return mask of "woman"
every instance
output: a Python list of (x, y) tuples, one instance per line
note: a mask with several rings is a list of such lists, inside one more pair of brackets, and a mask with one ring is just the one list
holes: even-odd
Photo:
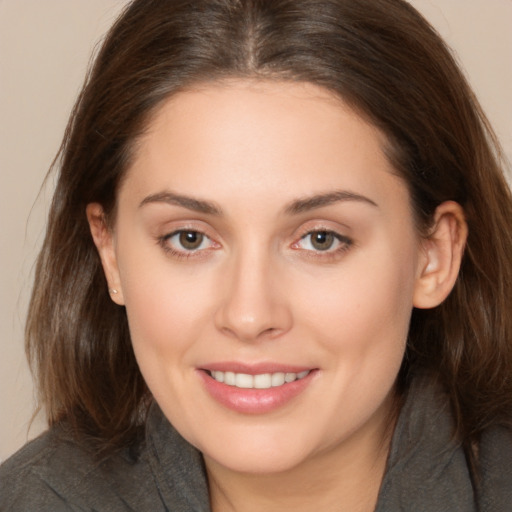
[(1, 505), (7, 510), (312, 510), (388, 511), (403, 510), (509, 510), (512, 503), (511, 379), (512, 199), (500, 168), (498, 146), (472, 93), (441, 40), (415, 10), (401, 0), (272, 1), (256, 0), (175, 1), (135, 0), (111, 29), (73, 112), (60, 153), (60, 172), (43, 249), (39, 257), (27, 331), (27, 345), (51, 428), (2, 466)]

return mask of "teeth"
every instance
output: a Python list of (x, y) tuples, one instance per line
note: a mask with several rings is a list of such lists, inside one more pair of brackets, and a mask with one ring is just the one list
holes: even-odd
[(285, 382), (285, 377), (284, 373), (273, 373), (271, 377), (271, 386), (274, 387), (280, 386), (284, 384)]
[[(235, 377), (235, 373), (231, 372), (225, 372), (224, 375), (224, 383), (233, 386), (236, 384)], [(215, 372), (218, 374), (222, 374), (224, 372)]]
[(255, 375), (253, 379), (254, 383), (254, 388), (259, 389), (266, 389), (271, 387), (272, 385), (272, 375), (270, 374), (258, 374), (260, 375)]
[(288, 383), (292, 382), (296, 379), (297, 375), (296, 373), (286, 373), (285, 376), (285, 382)]
[(224, 382), (225, 376), (224, 372), (218, 371), (214, 371), (213, 373), (212, 371), (212, 376), (219, 382)]
[(253, 388), (254, 381), (254, 377), (251, 375), (239, 373), (235, 374), (235, 387), (242, 388)]
[(310, 370), (306, 370), (299, 373), (288, 372), (288, 373), (281, 372), (271, 373), (252, 375), (240, 373), (216, 371), (211, 371), (210, 374), (216, 381), (240, 388), (247, 389), (267, 389), (273, 387), (277, 387), (287, 383), (302, 379), (310, 373)]

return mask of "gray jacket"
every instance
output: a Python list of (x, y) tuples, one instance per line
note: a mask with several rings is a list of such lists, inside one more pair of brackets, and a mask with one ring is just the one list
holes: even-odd
[[(86, 442), (77, 443), (64, 426), (57, 426), (28, 444), (0, 467), (0, 512), (69, 511), (125, 512), (132, 511), (210, 512), (207, 483), (201, 455), (175, 431), (155, 404), (150, 411), (144, 440), (136, 453), (131, 448), (116, 454), (98, 464)], [(461, 447), (452, 437), (452, 423), (446, 395), (418, 378), (408, 393), (394, 433), (387, 468), (380, 491), (376, 512), (512, 512), (512, 434), (496, 428), (485, 434), (480, 447), (481, 479), (478, 492), (474, 488)]]

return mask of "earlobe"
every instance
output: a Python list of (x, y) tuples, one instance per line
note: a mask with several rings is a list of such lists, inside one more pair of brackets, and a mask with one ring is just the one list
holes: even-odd
[(467, 225), (462, 207), (457, 202), (447, 201), (438, 206), (435, 213), (433, 226), (429, 235), (422, 243), (422, 255), (420, 259), (413, 300), (413, 305), (418, 308), (426, 309), (435, 307), (442, 303), (452, 290), (457, 278), (462, 260), (465, 245), (467, 237)]
[(86, 208), (86, 213), (92, 237), (99, 254), (108, 285), (108, 290), (112, 301), (119, 305), (124, 305), (124, 300), (122, 290), (120, 283), (119, 274), (115, 249), (114, 238), (112, 231), (107, 224), (102, 206), (98, 203), (89, 203)]

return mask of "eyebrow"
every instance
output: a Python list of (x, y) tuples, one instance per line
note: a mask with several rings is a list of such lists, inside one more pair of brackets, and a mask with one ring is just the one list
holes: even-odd
[(174, 193), (167, 191), (146, 196), (139, 205), (140, 208), (148, 204), (155, 203), (163, 203), (180, 206), (187, 209), (201, 213), (218, 216), (222, 215), (221, 209), (213, 203), (208, 201), (198, 199), (188, 196)]
[(339, 190), (315, 195), (294, 201), (285, 208), (285, 213), (293, 215), (303, 213), (312, 210), (330, 205), (330, 204), (342, 201), (349, 201), (362, 202), (378, 208), (378, 205), (372, 200), (364, 196), (348, 191)]
[[(285, 214), (294, 215), (330, 205), (330, 204), (342, 201), (353, 201), (366, 203), (374, 207), (378, 207), (377, 203), (367, 197), (348, 191), (335, 191), (316, 195), (296, 200), (289, 204), (285, 209)], [(146, 196), (140, 203), (138, 207), (153, 203), (164, 203), (179, 206), (194, 211), (205, 214), (220, 216), (223, 214), (221, 209), (213, 203), (208, 201), (197, 199), (192, 197), (171, 192), (167, 191)]]

